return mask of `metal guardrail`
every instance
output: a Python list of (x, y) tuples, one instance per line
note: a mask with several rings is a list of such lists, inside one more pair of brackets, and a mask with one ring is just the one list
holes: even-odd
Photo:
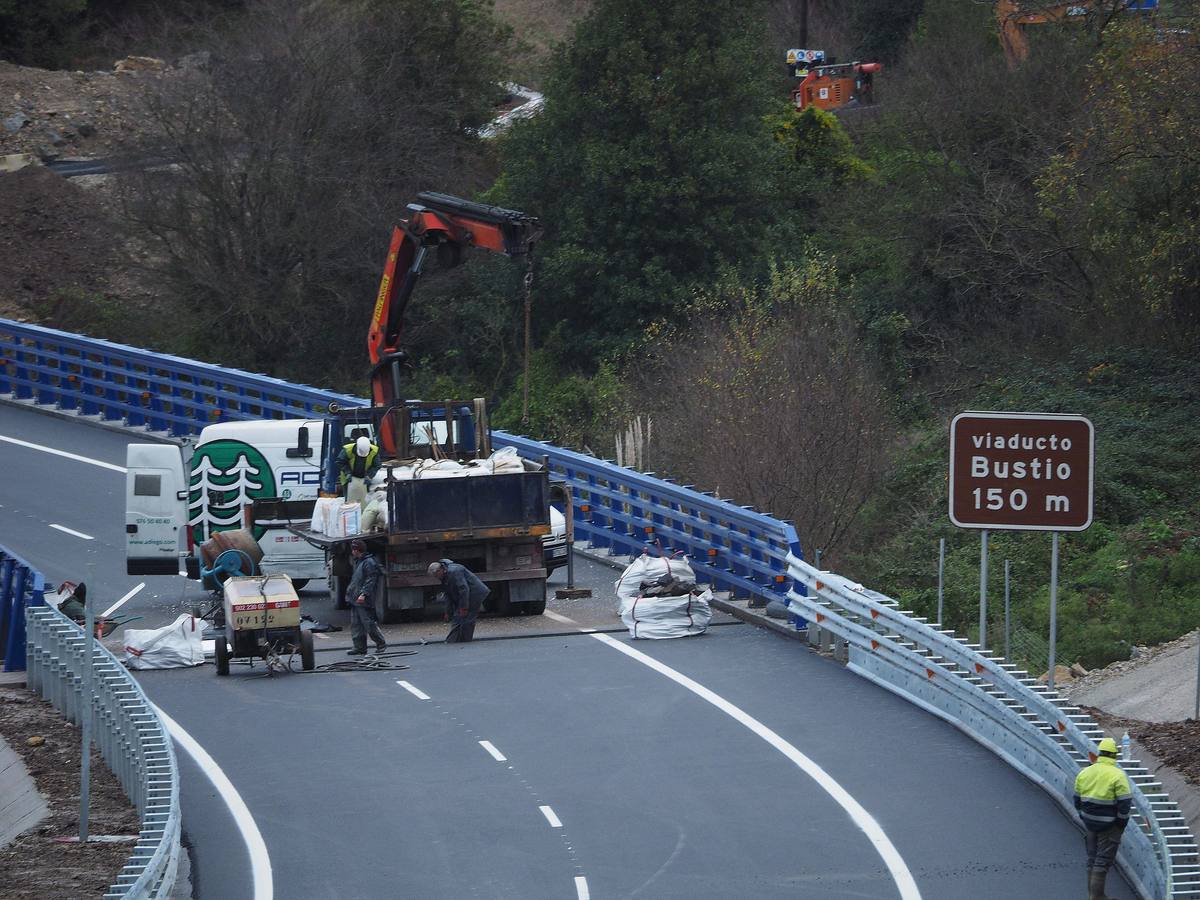
[[(495, 432), (494, 445), (515, 447), (524, 457), (549, 460), (552, 470), (573, 486), (575, 530), (594, 547), (617, 555), (634, 555), (659, 543), (666, 552), (681, 550), (691, 556), (697, 573), (721, 589), (765, 599), (786, 594), (793, 614), (849, 643), (849, 668), (963, 729), (1057, 798), (1071, 813), (1071, 783), (1081, 764), (1093, 754), (1101, 732), (1087, 717), (1010, 665), (897, 606), (893, 600), (804, 563), (793, 525), (765, 514), (608, 462), (523, 437)], [(49, 404), (134, 428), (187, 435), (218, 419), (305, 417), (323, 412), (331, 400), (348, 407), (365, 405), (361, 399), (246, 373), (0, 319), (0, 393), (34, 404)], [(1143, 896), (1159, 900), (1200, 897), (1200, 867), (1195, 842), (1179, 810), (1141, 765), (1124, 765), (1134, 787), (1137, 825), (1123, 841), (1119, 862)]]
[(225, 419), (305, 418), (324, 413), (331, 399), (347, 405), (362, 405), (362, 400), (310, 387), (293, 385), (277, 379), (80, 336), (48, 328), (0, 319), (0, 394), (39, 405), (50, 405), (104, 421), (179, 436), (197, 433), (207, 424)]
[(11, 551), (0, 545), (0, 649), (4, 672), (23, 671), (26, 667), (26, 644), (25, 611), (26, 607), (43, 605), (45, 585), (44, 575)]
[[(787, 560), (792, 579), (809, 589), (809, 597), (793, 590), (788, 607), (809, 620), (811, 629), (824, 629), (848, 644), (848, 668), (962, 729), (1051, 794), (1073, 816), (1073, 783), (1080, 768), (1096, 758), (1097, 745), (1104, 733), (1077, 708), (1012, 665), (909, 611), (900, 610), (896, 601), (835, 574), (821, 571), (793, 556)], [(1133, 790), (1133, 824), (1122, 841), (1117, 862), (1142, 896), (1156, 900), (1200, 897), (1200, 863), (1196, 843), (1179, 809), (1137, 760), (1121, 763)]]
[[(92, 706), (96, 745), (139, 813), (141, 824), (137, 844), (117, 879), (104, 895), (105, 900), (167, 897), (174, 888), (180, 849), (181, 825), (178, 770), (171, 740), (159, 717), (134, 678), (102, 644), (94, 642)], [(82, 629), (50, 606), (29, 606), (25, 611), (28, 652), (27, 684), (77, 725), (81, 722), (85, 657), (85, 636)]]

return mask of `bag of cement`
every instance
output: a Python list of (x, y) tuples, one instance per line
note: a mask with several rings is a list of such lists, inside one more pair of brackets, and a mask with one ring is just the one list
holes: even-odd
[(327, 534), (332, 522), (332, 516), (336, 515), (336, 511), (343, 502), (341, 498), (333, 497), (321, 497), (316, 500), (311, 521), (311, 530), (317, 533)]
[(202, 623), (192, 616), (185, 614), (178, 617), (173, 624), (156, 629), (132, 629), (125, 631), (124, 662), (130, 669), (162, 669), (200, 665), (205, 661), (201, 641)]
[(523, 463), (515, 447), (507, 447), (496, 451), (489, 457), (488, 461), (491, 471), (495, 474), (520, 473), (526, 471)]
[(662, 597), (636, 597), (622, 607), (622, 619), (633, 639), (668, 639), (701, 634), (705, 632), (712, 618), (711, 604), (712, 592), (707, 589), (701, 593)]
[(357, 503), (344, 503), (339, 507), (334, 532), (329, 536), (338, 537), (346, 537), (360, 533), (361, 529), (361, 505)]

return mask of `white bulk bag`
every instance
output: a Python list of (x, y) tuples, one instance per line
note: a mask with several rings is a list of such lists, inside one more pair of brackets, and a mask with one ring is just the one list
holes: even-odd
[(684, 559), (669, 560), (644, 554), (631, 563), (616, 582), (616, 590), (619, 600), (619, 613), (632, 638), (663, 639), (702, 634), (712, 620), (711, 590), (668, 596), (645, 597), (641, 595), (641, 585), (669, 574), (684, 582), (695, 582), (694, 572)]
[(183, 613), (173, 624), (156, 629), (127, 629), (125, 634), (124, 661), (130, 669), (161, 669), (199, 665), (205, 661), (201, 639), (203, 625), (196, 617)]

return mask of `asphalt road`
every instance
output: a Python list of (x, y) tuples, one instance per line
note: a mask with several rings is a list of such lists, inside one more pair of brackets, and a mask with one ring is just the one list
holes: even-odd
[[(275, 896), (291, 898), (897, 897), (896, 867), (908, 870), (922, 898), (1066, 898), (1084, 895), (1082, 837), (1050, 798), (958, 731), (788, 639), (743, 625), (715, 628), (702, 637), (661, 643), (574, 632), (572, 623), (551, 619), (560, 634), (518, 640), (497, 629), (495, 641), (417, 646), (406, 671), (266, 676), (239, 666), (223, 680), (209, 666), (139, 675), (150, 697), (204, 747), (243, 799), (265, 843)], [(117, 473), (0, 440), (0, 542), (22, 553), (53, 579), (87, 574), (106, 596), (118, 597), (139, 581), (123, 576), (122, 479)], [(206, 776), (182, 753), (184, 828), (191, 849), (197, 898), (251, 897), (251, 859), (232, 816)], [(0, 406), (0, 435), (121, 464), (125, 437)], [(164, 618), (178, 588), (169, 577), (164, 587), (148, 585), (126, 605)], [(891, 873), (867, 832), (876, 825), (896, 851)], [(564, 607), (557, 615), (582, 621), (607, 609), (603, 597), (593, 606)], [(839, 788), (872, 818), (855, 824)], [(1133, 894), (1113, 877), (1109, 890), (1122, 899)], [(51, 527), (53, 523), (90, 535), (91, 542)], [(318, 665), (343, 656), (333, 651), (318, 655)], [(612, 573), (596, 570), (597, 583), (611, 582)]]

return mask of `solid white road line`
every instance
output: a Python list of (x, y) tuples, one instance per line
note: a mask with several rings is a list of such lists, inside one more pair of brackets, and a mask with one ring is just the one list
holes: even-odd
[(74, 530), (58, 524), (50, 523), (49, 527), (85, 540), (94, 540), (93, 536)]
[(145, 583), (140, 583), (101, 614), (102, 618), (110, 615), (126, 602), (134, 596), (145, 587)]
[(121, 473), (127, 472), (125, 467), (75, 454), (38, 444), (0, 435), (0, 441), (47, 453), (80, 462), (97, 466)]
[(577, 900), (590, 900), (590, 894), (586, 877), (582, 876), (575, 876), (575, 883), (577, 894)]
[(538, 807), (553, 828), (559, 828), (563, 827), (561, 822), (556, 815), (551, 807), (547, 805)]
[(508, 760), (490, 741), (482, 740), (478, 742), (496, 761), (504, 762)]
[(175, 742), (188, 754), (208, 778), (224, 801), (240, 832), (249, 854), (253, 886), (253, 900), (273, 900), (273, 879), (271, 863), (264, 840), (248, 808), (236, 789), (216, 762), (193, 737), (160, 708), (154, 706), (156, 711), (163, 721)]
[(814, 780), (850, 817), (857, 827), (862, 830), (881, 857), (897, 886), (903, 900), (920, 900), (920, 892), (910, 871), (897, 850), (883, 830), (866, 809), (820, 766), (775, 732), (753, 717), (714, 692), (676, 670), (629, 646), (604, 634), (592, 634), (591, 636), (681, 685), (740, 723), (780, 752)]
[(398, 680), (395, 682), (420, 700), (430, 700), (429, 696), (408, 682), (402, 680)]
[(578, 622), (568, 617), (546, 609), (543, 614), (546, 617), (558, 622), (576, 627), (583, 633), (594, 633), (595, 629), (587, 628), (580, 626)]

